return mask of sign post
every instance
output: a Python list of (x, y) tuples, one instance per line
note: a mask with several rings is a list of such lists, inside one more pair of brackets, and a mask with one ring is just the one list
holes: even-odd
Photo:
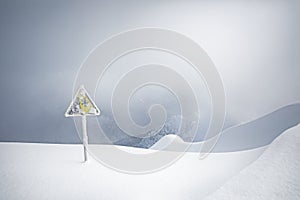
[(88, 136), (87, 131), (87, 121), (86, 117), (89, 116), (95, 116), (100, 115), (100, 111), (96, 105), (87, 92), (83, 85), (78, 89), (78, 90), (75, 96), (67, 110), (65, 114), (66, 117), (75, 117), (80, 116), (82, 119), (82, 136), (84, 151), (84, 161), (86, 162), (88, 158), (87, 157)]

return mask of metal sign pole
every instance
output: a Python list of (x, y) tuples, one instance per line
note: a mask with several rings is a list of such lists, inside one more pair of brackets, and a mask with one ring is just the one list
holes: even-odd
[(84, 161), (86, 162), (88, 158), (87, 159), (87, 154), (88, 138), (87, 132), (86, 119), (86, 115), (83, 115), (82, 118), (82, 136), (83, 140), (84, 154)]

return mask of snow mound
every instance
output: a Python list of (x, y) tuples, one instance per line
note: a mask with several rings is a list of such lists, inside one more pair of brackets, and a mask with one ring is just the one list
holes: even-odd
[(183, 141), (183, 139), (179, 136), (172, 134), (170, 134), (163, 137), (149, 149), (154, 150), (155, 150), (179, 152), (192, 152), (199, 153), (203, 144), (203, 142), (194, 142), (192, 143)]
[(230, 180), (213, 194), (205, 199), (208, 200), (215, 200), (219, 199), (226, 200), (232, 200), (255, 199), (259, 200), (268, 199), (278, 200), (287, 199), (287, 200), (294, 199), (300, 199), (300, 158), (299, 154), (300, 150), (300, 125), (290, 129), (276, 139), (263, 154), (260, 158), (243, 170), (237, 175)]
[(182, 138), (176, 135), (172, 134), (169, 134), (161, 138), (158, 142), (153, 145), (150, 149), (159, 150), (163, 150), (167, 148), (169, 149), (167, 150), (176, 150), (181, 148), (182, 147), (180, 146), (186, 146), (186, 144), (182, 139)]

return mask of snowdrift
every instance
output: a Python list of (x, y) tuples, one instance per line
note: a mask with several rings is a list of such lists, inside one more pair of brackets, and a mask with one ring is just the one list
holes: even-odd
[[(212, 152), (232, 152), (237, 151), (248, 150), (266, 146), (270, 144), (275, 139), (286, 130), (290, 128), (295, 126), (300, 123), (300, 104), (293, 104), (281, 108), (277, 110), (259, 118), (250, 122), (241, 124), (237, 126), (227, 129), (221, 133), (220, 137), (217, 143)], [(177, 151), (186, 147), (187, 147), (189, 152), (199, 152), (203, 143), (203, 142), (188, 143), (183, 141), (180, 137), (173, 135), (167, 135), (162, 138), (156, 143), (150, 149), (158, 150)], [(174, 140), (174, 145), (166, 145), (172, 143)]]
[(261, 157), (230, 180), (213, 194), (205, 200), (213, 200), (217, 199), (228, 200), (244, 200), (253, 199), (262, 200), (266, 199), (279, 200), (285, 199), (289, 200), (294, 199), (300, 199), (300, 158), (299, 154), (300, 150), (300, 124), (298, 126), (290, 129), (276, 139), (264, 153)]

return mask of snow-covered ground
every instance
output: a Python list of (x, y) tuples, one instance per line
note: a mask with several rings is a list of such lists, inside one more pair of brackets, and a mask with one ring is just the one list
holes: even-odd
[[(60, 145), (38, 144), (2, 143), (0, 146), (0, 163), (1, 161), (0, 174), (1, 179), (0, 188), (0, 199), (10, 200), (11, 199), (26, 199), (30, 200), (53, 199), (112, 199), (116, 200), (121, 199), (164, 199), (198, 199), (214, 191), (228, 179), (256, 158), (264, 149), (257, 149), (248, 151), (231, 153), (219, 153), (213, 154), (203, 160), (198, 160), (198, 153), (187, 153), (178, 161), (173, 165), (161, 171), (155, 173), (142, 175), (123, 174), (110, 169), (100, 164), (91, 158), (88, 163), (81, 163), (82, 159), (82, 147), (78, 145)], [(148, 150), (128, 147), (128, 151), (146, 151)], [(103, 149), (109, 151), (107, 146)], [(165, 152), (168, 153), (177, 153), (175, 152)]]
[[(155, 173), (139, 175), (125, 174), (112, 170), (98, 163), (91, 156), (88, 163), (82, 163), (82, 145), (69, 145), (17, 143), (0, 143), (0, 199), (10, 200), (14, 199), (31, 200), (56, 199), (60, 200), (77, 199), (97, 199), (109, 200), (128, 199), (132, 200), (137, 199), (173, 200), (192, 199), (199, 200), (210, 194), (209, 199), (284, 199), (299, 199), (299, 158), (297, 154), (300, 149), (300, 125), (287, 131), (281, 136), (264, 152), (265, 148), (260, 148), (244, 151), (220, 153), (213, 153), (203, 160), (198, 160), (198, 153), (193, 152), (187, 153), (173, 165)], [(148, 150), (129, 147), (120, 147), (136, 152)], [(246, 167), (243, 171), (239, 175), (239, 171)], [(176, 152), (164, 152), (168, 153), (178, 153)], [(261, 158), (255, 161), (262, 154)], [(106, 147), (102, 149), (110, 149)]]

